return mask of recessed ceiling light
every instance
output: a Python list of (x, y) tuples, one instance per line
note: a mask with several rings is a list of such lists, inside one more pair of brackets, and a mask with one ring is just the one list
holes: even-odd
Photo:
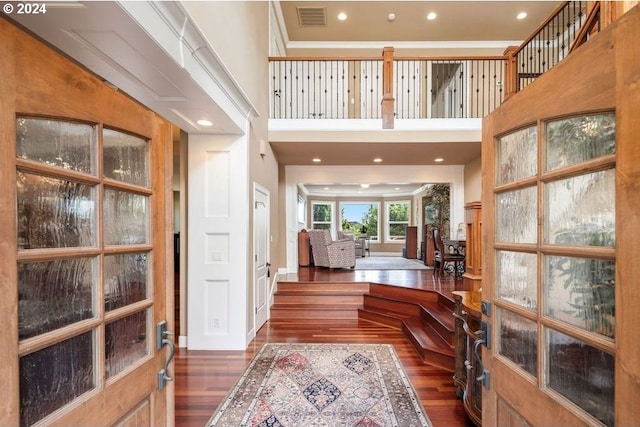
[(373, 162), (378, 163), (382, 162), (382, 158), (375, 158), (374, 157)]
[(366, 183), (362, 183), (361, 182), (360, 187), (364, 189), (369, 188), (369, 185), (371, 184)]
[(323, 189), (327, 191), (330, 190), (330, 187), (324, 187)]
[(389, 13), (388, 16), (388, 20), (391, 21), (395, 20), (396, 16), (395, 13)]
[(201, 120), (197, 120), (197, 124), (201, 125), (202, 126), (211, 126), (214, 124), (211, 121), (203, 119), (199, 119)]
[(427, 19), (430, 20), (435, 20), (437, 16), (437, 14), (435, 12), (431, 12), (427, 14)]
[(520, 20), (525, 19), (527, 17), (527, 13), (525, 12), (521, 12), (517, 15), (517, 19)]
[(346, 13), (342, 12), (338, 14), (338, 19), (342, 21), (346, 20), (347, 18), (347, 17)]
[(434, 158), (434, 162), (442, 162), (445, 160), (441, 157), (436, 157), (438, 158)]
[(315, 163), (320, 163), (321, 161), (321, 159), (316, 157), (317, 158), (313, 158), (312, 161)]
[(395, 187), (395, 190), (400, 190), (400, 187)]

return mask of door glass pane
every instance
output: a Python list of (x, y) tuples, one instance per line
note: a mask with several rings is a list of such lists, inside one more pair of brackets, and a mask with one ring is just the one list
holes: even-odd
[(537, 239), (537, 187), (530, 187), (524, 189), (516, 190), (497, 194), (496, 200), (497, 206), (496, 231), (496, 241), (506, 243), (536, 243)]
[(614, 261), (586, 258), (554, 256), (545, 256), (545, 281), (544, 285), (545, 299), (545, 314), (575, 326), (613, 338), (615, 329), (615, 265)]
[(521, 316), (505, 309), (498, 308), (496, 320), (497, 321), (499, 337), (498, 342), (498, 353), (514, 362), (524, 370), (534, 376), (537, 376), (537, 326), (535, 322)]
[(145, 310), (108, 324), (105, 327), (105, 366), (107, 378), (114, 376), (141, 358), (149, 354), (147, 342), (147, 316)]
[(136, 185), (147, 187), (149, 182), (148, 176), (149, 172), (149, 167), (148, 163), (149, 157), (148, 143), (146, 140), (124, 133), (108, 129), (103, 129), (103, 151), (104, 157), (103, 162), (104, 176), (108, 178), (114, 179)]
[(504, 251), (497, 251), (497, 259), (498, 297), (527, 308), (536, 310), (537, 304), (537, 258), (535, 254)]
[(609, 426), (614, 425), (614, 357), (610, 354), (595, 348), (583, 342), (552, 329), (546, 329), (546, 347), (547, 366), (546, 385), (564, 396), (604, 423)]
[(105, 310), (110, 311), (138, 301), (144, 300), (147, 296), (148, 270), (147, 253), (136, 253), (134, 254), (127, 254), (111, 255), (105, 256), (104, 260), (105, 270), (104, 274), (105, 280)]
[(95, 174), (94, 129), (92, 125), (37, 118), (18, 118), (16, 122), (17, 140), (17, 158), (30, 160), (72, 171)]
[(104, 200), (105, 245), (118, 245), (141, 244), (148, 243), (148, 197), (127, 192), (110, 189), (105, 189)]
[(615, 243), (615, 169), (591, 173), (549, 183), (545, 185), (545, 242), (552, 244), (579, 246), (604, 246), (613, 247)]
[(552, 170), (572, 165), (615, 153), (615, 116), (611, 113), (569, 118), (546, 123), (546, 170)]
[(537, 171), (537, 128), (533, 126), (528, 128), (517, 131), (499, 138), (497, 142), (497, 158), (496, 181), (498, 185), (513, 182), (536, 175)]
[(95, 387), (94, 361), (92, 345), (93, 341), (93, 332), (88, 332), (20, 358), (20, 394), (21, 408), (20, 412), (21, 426), (29, 426), (63, 406), (79, 396)]
[(71, 181), (25, 173), (17, 171), (17, 178), (18, 245), (18, 249), (32, 249), (78, 247), (95, 246), (95, 189), (91, 186)]
[(35, 336), (94, 316), (93, 309), (93, 295), (95, 272), (95, 259), (89, 258), (70, 259), (38, 262), (22, 262), (18, 264), (19, 326), (19, 338), (23, 339)]

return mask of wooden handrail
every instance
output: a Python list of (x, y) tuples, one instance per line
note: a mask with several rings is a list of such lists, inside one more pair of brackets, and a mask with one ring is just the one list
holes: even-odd
[(598, 24), (600, 16), (600, 8), (601, 10), (600, 2), (596, 2), (594, 6), (589, 13), (584, 25), (582, 26), (580, 30), (576, 36), (574, 43), (569, 50), (570, 55), (575, 49), (583, 44), (588, 40), (588, 36), (591, 32), (596, 24)]
[(555, 8), (553, 12), (549, 15), (545, 21), (539, 25), (521, 45), (517, 48), (516, 54), (518, 53), (530, 42), (559, 14), (559, 12), (563, 10), (569, 3), (569, 1), (565, 1)]

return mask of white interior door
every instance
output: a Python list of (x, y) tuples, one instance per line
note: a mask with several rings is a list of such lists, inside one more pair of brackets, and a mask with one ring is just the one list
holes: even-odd
[(255, 295), (254, 299), (255, 303), (255, 332), (267, 321), (269, 315), (269, 302), (270, 298), (269, 291), (270, 266), (269, 261), (269, 191), (254, 183), (254, 285)]

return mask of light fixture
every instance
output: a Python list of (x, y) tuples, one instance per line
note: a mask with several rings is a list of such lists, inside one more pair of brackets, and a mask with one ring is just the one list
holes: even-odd
[(382, 158), (377, 157), (379, 158), (375, 158), (374, 157), (373, 162), (377, 163), (381, 163), (382, 162)]
[(439, 163), (444, 161), (445, 160), (441, 157), (436, 157), (435, 159), (434, 157), (434, 162), (435, 162)]
[(264, 158), (266, 156), (267, 150), (267, 144), (265, 140), (264, 139), (260, 139), (259, 144), (259, 152), (260, 156)]
[(396, 17), (395, 13), (389, 13), (388, 16), (388, 21), (394, 21)]
[(317, 158), (313, 158), (312, 161), (315, 163), (320, 163), (321, 161), (321, 159), (316, 157)]
[(330, 187), (325, 187), (322, 189), (326, 191), (330, 190)]
[(346, 13), (342, 12), (338, 14), (338, 19), (341, 21), (343, 21), (347, 19), (347, 17)]
[(213, 125), (214, 124), (210, 121), (205, 119), (199, 119), (201, 120), (197, 120), (197, 124), (199, 125), (208, 127)]
[(527, 17), (527, 13), (525, 12), (520, 12), (519, 14), (518, 12), (517, 19), (520, 20), (525, 19)]
[(360, 186), (361, 188), (365, 189), (369, 188), (370, 184), (366, 183), (361, 183)]
[(437, 14), (435, 12), (431, 12), (427, 14), (427, 19), (430, 20), (435, 20), (437, 16)]

